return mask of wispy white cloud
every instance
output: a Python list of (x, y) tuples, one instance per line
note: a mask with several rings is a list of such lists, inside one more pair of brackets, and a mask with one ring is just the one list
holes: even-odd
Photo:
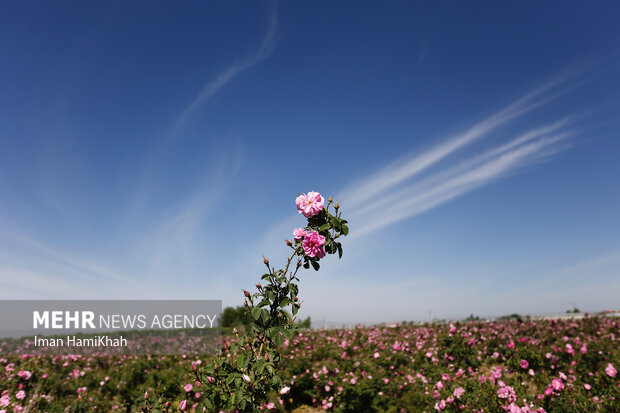
[(408, 159), (392, 162), (377, 172), (345, 189), (339, 197), (349, 210), (351, 223), (357, 228), (353, 236), (360, 236), (431, 209), (526, 166), (548, 159), (552, 155), (569, 146), (567, 139), (577, 133), (569, 128), (572, 118), (566, 117), (555, 122), (528, 130), (508, 140), (500, 136), (500, 144), (483, 152), (469, 151), (467, 160), (451, 165), (446, 162), (453, 155), (467, 148), (488, 135), (499, 134), (499, 129), (509, 123), (554, 100), (565, 91), (554, 89), (566, 79), (560, 78), (524, 96), (476, 125), (422, 153)]
[(342, 197), (350, 207), (355, 207), (359, 204), (409, 179), (442, 160), (462, 148), (486, 136), (491, 132), (506, 124), (510, 121), (523, 115), (545, 104), (558, 97), (562, 92), (544, 95), (557, 85), (559, 81), (555, 80), (522, 97), (496, 113), (463, 132), (453, 137), (425, 152), (404, 161), (398, 161), (390, 164), (364, 181), (361, 185), (357, 184), (344, 191)]
[(175, 124), (175, 130), (182, 126), (187, 119), (196, 108), (211, 98), (216, 93), (242, 72), (252, 67), (268, 58), (272, 53), (274, 49), (278, 24), (278, 17), (275, 9), (272, 9), (269, 14), (268, 29), (258, 49), (244, 59), (234, 63), (218, 75), (211, 81), (207, 83), (192, 101), (188, 104)]

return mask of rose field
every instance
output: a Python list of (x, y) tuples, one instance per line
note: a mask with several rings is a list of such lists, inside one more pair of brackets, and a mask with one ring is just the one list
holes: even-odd
[[(579, 320), (477, 322), (416, 325), (396, 328), (364, 327), (337, 330), (299, 331), (282, 345), (281, 372), (284, 388), (262, 407), (265, 411), (406, 412), (461, 411), (480, 412), (620, 412), (620, 381), (616, 369), (620, 363), (620, 351), (618, 347), (619, 320), (611, 317), (587, 317)], [(183, 411), (210, 411), (204, 404), (203, 393), (209, 383), (198, 383), (192, 370), (209, 364), (210, 359), (190, 354), (179, 356), (31, 356), (26, 355), (0, 357), (0, 412)], [(222, 353), (235, 346), (235, 338), (227, 337), (222, 344)], [(172, 345), (183, 338), (169, 338)]]

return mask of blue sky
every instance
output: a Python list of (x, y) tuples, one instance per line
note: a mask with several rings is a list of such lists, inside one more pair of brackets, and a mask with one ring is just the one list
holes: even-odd
[(371, 322), (428, 319), (429, 309), (438, 318), (566, 311), (572, 305), (589, 312), (619, 307), (620, 275), (620, 138), (620, 4), (611, 1), (588, 5), (581, 2), (372, 3), (350, 2), (130, 2), (2, 3), (0, 12), (0, 298), (224, 299), (224, 305), (239, 305), (242, 291), (260, 279), (263, 253), (276, 264), (286, 253), (284, 241), (303, 220), (293, 205), (297, 193), (316, 190), (339, 199), (352, 229), (341, 262), (329, 256), (320, 272), (302, 273), (302, 314), (319, 323)]

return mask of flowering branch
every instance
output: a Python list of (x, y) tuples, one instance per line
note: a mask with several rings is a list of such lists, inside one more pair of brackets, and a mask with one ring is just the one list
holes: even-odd
[[(268, 259), (263, 259), (268, 271), (261, 277), (267, 284), (256, 284), (256, 293), (244, 290), (244, 307), (252, 319), (246, 335), (240, 336), (236, 328), (232, 329), (235, 338), (232, 344), (227, 340), (221, 353), (200, 369), (193, 368), (197, 382), (206, 383), (204, 409), (210, 411), (221, 411), (257, 412), (276, 394), (289, 392), (289, 388), (284, 386), (277, 372), (281, 359), (278, 349), (287, 340), (291, 338), (297, 328), (294, 322), (301, 305), (298, 296), (298, 271), (301, 267), (319, 270), (319, 261), (328, 254), (337, 254), (342, 258), (342, 245), (337, 239), (348, 234), (347, 220), (342, 219), (339, 205), (330, 196), (326, 206), (321, 193), (311, 192), (296, 197), (297, 211), (307, 218), (307, 226), (293, 230), (294, 241), (287, 240), (286, 244), (292, 251), (283, 269), (272, 268)], [(187, 408), (187, 401), (179, 407), (183, 410)], [(289, 267), (297, 259), (294, 271)]]

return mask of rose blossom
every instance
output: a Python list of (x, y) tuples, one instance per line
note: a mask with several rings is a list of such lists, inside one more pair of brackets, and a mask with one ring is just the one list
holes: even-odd
[(180, 402), (179, 407), (179, 408), (181, 411), (185, 411), (187, 407), (187, 400), (184, 400)]
[(307, 194), (299, 195), (296, 199), (296, 203), (299, 213), (304, 215), (307, 218), (317, 215), (322, 209), (324, 204), (324, 200), (320, 193), (312, 191)]
[(184, 390), (187, 392), (188, 392), (192, 391), (193, 387), (192, 384), (187, 384), (184, 386)]
[(456, 397), (458, 400), (465, 392), (464, 388), (460, 387), (459, 387), (455, 389), (453, 393), (454, 397)]
[(527, 369), (529, 366), (529, 364), (527, 360), (523, 359), (520, 362), (520, 367), (524, 369)]
[(26, 393), (22, 390), (21, 390), (17, 392), (15, 396), (17, 399), (22, 400), (26, 397)]
[(30, 371), (26, 371), (22, 370), (17, 373), (20, 378), (27, 380), (32, 376), (32, 373)]
[(300, 240), (305, 236), (307, 235), (307, 232), (302, 228), (298, 228), (293, 231), (294, 239), (296, 240)]
[(615, 377), (617, 373), (617, 371), (611, 363), (609, 363), (605, 369), (606, 374), (611, 377)]
[(325, 242), (325, 237), (320, 235), (315, 231), (310, 231), (304, 238), (303, 243), (302, 243), (304, 251), (307, 256), (312, 257), (323, 258), (326, 254), (323, 246)]
[(9, 405), (10, 404), (10, 400), (9, 396), (5, 394), (1, 397), (0, 398), (0, 407), (5, 407)]

